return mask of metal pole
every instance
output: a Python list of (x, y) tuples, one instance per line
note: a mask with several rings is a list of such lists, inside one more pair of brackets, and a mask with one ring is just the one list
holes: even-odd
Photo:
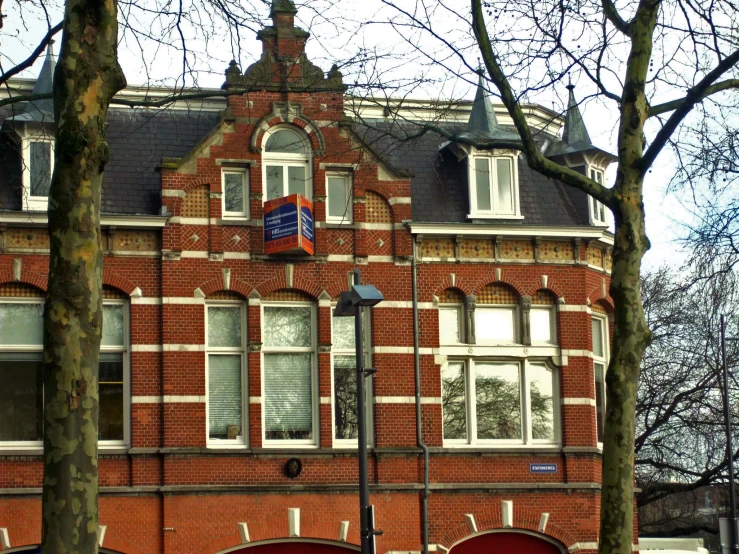
[[(372, 554), (371, 549), (372, 543), (369, 526), (369, 495), (367, 449), (366, 428), (366, 412), (365, 403), (363, 345), (362, 318), (363, 306), (356, 306), (355, 319), (355, 341), (356, 363), (357, 395), (358, 454), (359, 470), (359, 482), (361, 554)], [(354, 285), (361, 285), (361, 270), (354, 268)]]
[(733, 554), (737, 554), (739, 550), (737, 545), (739, 537), (737, 535), (737, 516), (733, 459), (733, 450), (729, 402), (728, 369), (726, 355), (725, 317), (722, 313), (720, 317), (721, 335), (721, 349), (723, 376), (724, 400), (724, 418), (727, 442), (727, 457), (729, 480), (729, 493), (731, 521), (730, 523), (731, 531), (731, 550)]

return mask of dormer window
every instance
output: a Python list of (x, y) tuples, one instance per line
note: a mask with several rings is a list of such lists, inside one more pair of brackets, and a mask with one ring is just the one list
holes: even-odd
[(469, 217), (474, 218), (520, 218), (520, 210), (518, 192), (517, 154), (497, 151), (492, 153), (476, 153), (469, 156), (469, 167), (470, 212)]
[(54, 165), (54, 143), (52, 137), (44, 135), (31, 135), (23, 139), (23, 174), (22, 178), (23, 194), (23, 209), (27, 211), (46, 211), (48, 207), (48, 198)]
[[(588, 199), (590, 218), (590, 223), (593, 225), (607, 225), (608, 223), (605, 206), (602, 203), (589, 195)], [(604, 183), (604, 172), (600, 169), (589, 167), (588, 174), (589, 178), (601, 185)]]
[(303, 134), (286, 127), (277, 127), (269, 133), (265, 140), (265, 144), (263, 152), (263, 164), (264, 200), (271, 200), (298, 193), (310, 199), (312, 195), (311, 154), (311, 144)]

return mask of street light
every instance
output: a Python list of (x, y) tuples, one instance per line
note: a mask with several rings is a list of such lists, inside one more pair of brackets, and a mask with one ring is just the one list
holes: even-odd
[(354, 269), (354, 284), (351, 291), (342, 292), (334, 312), (334, 317), (355, 316), (355, 341), (357, 396), (358, 451), (359, 465), (359, 485), (361, 554), (374, 554), (374, 535), (381, 535), (382, 531), (374, 529), (374, 520), (372, 508), (369, 504), (368, 466), (367, 451), (366, 424), (365, 392), (364, 379), (377, 371), (373, 368), (364, 368), (363, 349), (362, 314), (364, 307), (373, 307), (385, 298), (375, 286), (361, 284), (361, 274), (359, 269)]
[[(730, 519), (720, 518), (719, 526), (722, 550), (723, 554), (739, 554), (739, 530), (737, 526), (737, 514), (734, 476), (732, 436), (730, 418), (728, 374), (728, 369), (726, 353), (726, 341), (738, 341), (739, 337), (726, 337), (726, 326), (725, 315), (721, 314), (720, 318), (721, 354), (722, 359), (724, 407), (724, 420), (727, 443), (726, 447), (729, 481)], [(727, 541), (729, 543), (728, 547), (724, 545)]]

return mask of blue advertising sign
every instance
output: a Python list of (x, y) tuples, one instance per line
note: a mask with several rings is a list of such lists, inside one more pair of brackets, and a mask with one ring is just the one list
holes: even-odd
[(553, 473), (557, 473), (558, 469), (558, 465), (554, 463), (530, 463), (530, 473), (546, 473), (544, 474)]
[(268, 201), (264, 205), (264, 246), (266, 254), (274, 254), (283, 252), (290, 253), (314, 254), (312, 203), (297, 193), (289, 196)]

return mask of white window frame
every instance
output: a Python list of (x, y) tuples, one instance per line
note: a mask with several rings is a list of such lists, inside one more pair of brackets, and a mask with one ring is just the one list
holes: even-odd
[[(262, 171), (263, 201), (266, 202), (268, 198), (267, 183), (267, 166), (282, 166), (286, 169), (283, 172), (283, 184), (282, 197), (287, 196), (289, 191), (288, 174), (287, 167), (305, 167), (305, 186), (304, 195), (308, 200), (312, 200), (313, 194), (312, 155), (312, 147), (310, 141), (304, 132), (291, 126), (283, 125), (279, 125), (269, 129), (263, 138), (262, 157)], [(270, 152), (266, 152), (266, 145), (270, 136), (279, 131), (288, 131), (292, 133), (299, 139), (304, 142), (307, 153), (292, 153)]]
[[(332, 346), (331, 357), (331, 417), (332, 439), (334, 448), (358, 449), (358, 439), (336, 439), (335, 412), (336, 408), (335, 395), (334, 366), (334, 355), (356, 355), (355, 349), (339, 349)], [(374, 431), (373, 422), (373, 394), (374, 376), (365, 378), (365, 398), (367, 439), (368, 447), (373, 444)], [(365, 367), (372, 367), (370, 310), (365, 308), (363, 314), (363, 323), (364, 359)], [(334, 327), (333, 310), (337, 304), (331, 303), (331, 330), (333, 339)]]
[[(250, 218), (249, 172), (247, 168), (233, 168), (230, 167), (222, 169), (221, 173), (222, 195), (222, 219), (228, 219), (248, 220)], [(238, 174), (242, 176), (242, 186), (243, 204), (244, 210), (240, 212), (226, 211), (226, 174)]]
[[(512, 150), (504, 150), (482, 151), (473, 148), (468, 157), (468, 189), (470, 205), (470, 213), (467, 218), (482, 219), (486, 218), (493, 219), (523, 219), (520, 210), (519, 181), (518, 168), (518, 157), (520, 153)], [(498, 200), (498, 183), (497, 162), (501, 159), (509, 160), (511, 167), (513, 210), (505, 211), (497, 206)], [(490, 170), (490, 180), (491, 210), (478, 209), (477, 203), (476, 160), (487, 159)]]
[[(475, 311), (475, 334), (478, 345), (491, 346), (521, 344), (521, 328), (520, 306), (513, 304), (477, 304)], [(482, 338), (480, 331), (481, 327), (478, 318), (479, 312), (486, 310), (497, 310), (511, 312), (513, 313), (512, 319), (513, 325), (513, 342), (507, 342), (496, 339), (491, 340)]]
[[(319, 448), (320, 443), (320, 427), (319, 414), (320, 414), (318, 389), (317, 314), (316, 302), (307, 301), (303, 302), (289, 301), (270, 301), (261, 303), (261, 329), (262, 337), (261, 364), (262, 432), (262, 443), (264, 447), (286, 448), (298, 446)], [(278, 440), (266, 438), (266, 402), (264, 373), (265, 369), (265, 354), (272, 353), (311, 353), (311, 394), (313, 439), (284, 439)], [(273, 307), (309, 307), (311, 311), (311, 347), (270, 347), (266, 345), (265, 334), (265, 310)]]
[(31, 196), (31, 143), (41, 142), (50, 144), (50, 176), (53, 176), (54, 167), (55, 143), (54, 137), (44, 133), (35, 132), (26, 134), (22, 138), (22, 206), (24, 211), (48, 211), (48, 196)]
[[(247, 338), (247, 316), (244, 302), (237, 300), (208, 300), (205, 305), (205, 388), (206, 410), (206, 447), (211, 448), (245, 448), (248, 444), (248, 403), (246, 399), (248, 395), (247, 362), (246, 342)], [(209, 385), (209, 360), (211, 354), (240, 355), (241, 359), (241, 387), (242, 397), (241, 402), (242, 408), (241, 439), (215, 439), (210, 437), (209, 428), (210, 424), (209, 413), (210, 406)], [(241, 311), (241, 345), (237, 347), (210, 347), (209, 342), (209, 311), (210, 307), (239, 307)]]
[[(610, 357), (609, 343), (610, 341), (610, 331), (608, 317), (602, 314), (592, 313), (592, 322), (600, 324), (603, 344), (603, 356), (597, 356), (594, 347), (592, 349), (593, 361), (594, 405), (596, 424), (596, 440), (598, 445), (602, 447), (602, 441), (598, 440), (597, 433), (599, 425), (603, 433), (605, 425), (606, 399), (606, 386), (605, 379), (608, 368)], [(603, 412), (602, 421), (599, 422), (597, 408), (597, 390), (599, 385), (596, 379), (596, 373), (595, 364), (603, 364), (603, 379), (600, 385), (601, 389), (601, 396), (603, 404)]]
[[(548, 341), (535, 340), (533, 330), (533, 325), (531, 325), (530, 333), (531, 337), (532, 345), (554, 345), (558, 344), (557, 327), (557, 312), (554, 305), (546, 305), (538, 304), (540, 305), (533, 304), (531, 307), (530, 315), (537, 311), (546, 311), (549, 313), (550, 331), (550, 335), (551, 339)], [(534, 319), (530, 316), (530, 322)]]
[[(559, 387), (559, 374), (557, 368), (544, 359), (536, 358), (521, 358), (515, 359), (467, 357), (465, 358), (451, 358), (445, 361), (441, 368), (442, 372), (449, 364), (462, 363), (464, 367), (465, 383), (465, 401), (467, 429), (467, 439), (449, 439), (443, 438), (443, 447), (466, 448), (484, 447), (499, 448), (523, 447), (528, 448), (543, 448), (561, 445), (561, 418), (560, 407), (561, 399)], [(523, 387), (519, 390), (521, 403), (522, 431), (522, 439), (503, 439), (493, 440), (476, 438), (477, 430), (475, 412), (476, 395), (474, 373), (476, 363), (483, 364), (514, 364), (519, 366), (519, 384)], [(552, 372), (552, 400), (553, 440), (533, 439), (530, 392), (530, 369), (531, 365), (543, 365)]]
[[(589, 220), (592, 225), (606, 226), (609, 224), (608, 217), (608, 209), (598, 200), (589, 195), (588, 196), (588, 204)], [(602, 185), (604, 184), (605, 175), (603, 169), (597, 168), (592, 166), (588, 166), (588, 177), (593, 180)]]
[[(353, 175), (345, 172), (326, 172), (326, 180), (325, 184), (326, 190), (326, 223), (343, 224), (349, 224), (353, 223)], [(343, 216), (329, 216), (331, 206), (330, 202), (329, 187), (328, 183), (330, 178), (342, 178), (345, 180), (348, 191), (348, 199), (345, 212)]]
[[(101, 450), (122, 448), (130, 447), (131, 388), (130, 351), (130, 303), (123, 299), (105, 299), (102, 305), (123, 305), (123, 346), (101, 346), (100, 353), (122, 353), (123, 367), (123, 440), (99, 440), (98, 445)], [(0, 450), (34, 450), (43, 448), (43, 440), (39, 441), (0, 441)], [(43, 345), (0, 345), (0, 352), (43, 352)], [(38, 304), (43, 305), (45, 300), (41, 298), (4, 297), (0, 300), (0, 304)], [(42, 385), (42, 395), (44, 394)]]
[[(440, 346), (465, 344), (465, 330), (464, 326), (465, 322), (464, 313), (464, 305), (457, 303), (440, 303), (438, 307), (439, 313), (438, 319), (439, 325), (439, 342)], [(457, 315), (459, 334), (457, 340), (449, 342), (445, 342), (445, 339), (442, 330), (441, 314), (442, 310), (456, 311)]]

